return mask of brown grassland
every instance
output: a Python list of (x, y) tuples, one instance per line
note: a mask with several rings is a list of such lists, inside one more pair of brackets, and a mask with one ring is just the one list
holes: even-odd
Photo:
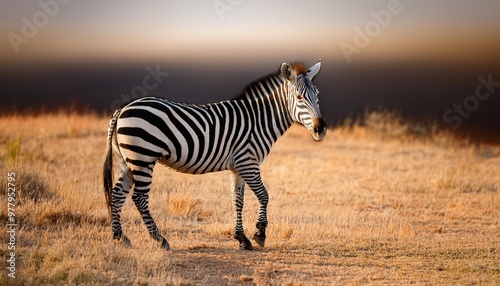
[[(237, 241), (232, 238), (233, 222), (228, 173), (224, 172), (197, 176), (178, 173), (161, 166), (156, 167), (150, 199), (150, 209), (160, 229), (172, 246), (173, 251), (164, 251), (150, 238), (138, 212), (129, 197), (124, 207), (122, 216), (124, 231), (132, 241), (131, 249), (113, 241), (102, 186), (102, 167), (108, 119), (92, 114), (62, 113), (42, 116), (14, 115), (0, 117), (1, 223), (7, 225), (7, 173), (15, 172), (17, 198), (15, 207), (16, 231), (16, 279), (7, 276), (8, 240), (7, 226), (0, 234), (2, 265), (0, 285), (234, 285), (358, 285), (362, 284), (389, 285), (407, 284), (500, 285), (500, 147), (454, 139), (450, 134), (426, 128), (411, 128), (390, 114), (371, 113), (364, 124), (330, 130), (323, 142), (315, 144), (303, 127), (293, 126), (275, 145), (262, 167), (263, 178), (270, 194), (268, 238), (265, 247), (249, 252), (239, 250)], [(248, 237), (254, 234), (258, 203), (252, 192), (246, 187), (244, 224)]]

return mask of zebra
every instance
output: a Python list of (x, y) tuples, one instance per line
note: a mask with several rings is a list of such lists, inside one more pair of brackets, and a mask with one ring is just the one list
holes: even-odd
[[(321, 59), (308, 70), (302, 63), (281, 64), (279, 70), (248, 85), (239, 96), (231, 100), (216, 103), (199, 105), (174, 102), (166, 99), (151, 97), (140, 98), (115, 111), (109, 123), (105, 160), (103, 170), (104, 191), (111, 222), (113, 238), (130, 247), (131, 243), (122, 230), (120, 213), (127, 196), (133, 185), (132, 199), (142, 218), (151, 237), (160, 243), (162, 248), (169, 250), (171, 245), (161, 234), (148, 208), (149, 194), (154, 165), (158, 163), (184, 173), (197, 174), (228, 170), (230, 174), (233, 213), (235, 222), (234, 237), (239, 243), (239, 247), (244, 250), (253, 250), (252, 244), (245, 235), (242, 222), (242, 211), (244, 203), (244, 188), (246, 183), (257, 197), (259, 204), (258, 219), (256, 224), (257, 232), (252, 237), (259, 246), (264, 247), (266, 238), (268, 193), (261, 179), (260, 165), (269, 153), (272, 145), (295, 122), (302, 124), (311, 134), (315, 141), (322, 141), (326, 134), (327, 126), (321, 115), (318, 96), (319, 92), (312, 81), (321, 69)], [(118, 156), (121, 173), (113, 188), (112, 168), (113, 164), (113, 150)]]

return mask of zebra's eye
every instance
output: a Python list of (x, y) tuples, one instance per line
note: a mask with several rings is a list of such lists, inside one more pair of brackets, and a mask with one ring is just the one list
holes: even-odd
[(299, 100), (303, 100), (303, 96), (301, 94), (297, 94), (296, 98)]

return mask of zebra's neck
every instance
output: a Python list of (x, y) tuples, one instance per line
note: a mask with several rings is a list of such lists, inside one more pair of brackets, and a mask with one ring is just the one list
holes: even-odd
[(261, 132), (260, 136), (270, 137), (269, 139), (271, 144), (273, 143), (288, 130), (288, 128), (292, 125), (293, 121), (288, 110), (288, 89), (284, 80), (277, 72), (253, 82), (244, 89), (242, 95), (234, 99), (236, 101), (241, 101), (251, 108), (249, 114), (255, 126), (255, 130)]

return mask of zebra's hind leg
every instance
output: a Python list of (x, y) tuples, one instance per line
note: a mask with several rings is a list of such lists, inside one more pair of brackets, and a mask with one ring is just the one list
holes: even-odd
[(134, 189), (134, 193), (132, 198), (146, 226), (151, 237), (157, 241), (161, 243), (161, 247), (167, 250), (170, 250), (170, 246), (167, 240), (161, 235), (159, 230), (149, 210), (148, 203), (148, 193)]
[(133, 201), (139, 212), (146, 226), (151, 237), (161, 243), (161, 247), (169, 251), (170, 246), (167, 240), (161, 235), (153, 218), (149, 210), (149, 193), (152, 180), (152, 175), (154, 163), (147, 167), (135, 168), (131, 171), (134, 177), (135, 188), (134, 186), (134, 192), (132, 196)]
[(112, 191), (111, 200), (111, 207), (112, 223), (111, 223), (113, 235), (113, 239), (121, 241), (127, 246), (131, 246), (131, 243), (128, 237), (123, 234), (121, 222), (121, 211), (122, 207), (131, 188), (132, 184), (132, 180), (127, 174), (127, 173), (122, 171), (119, 178), (116, 183)]
[(247, 238), (244, 233), (242, 222), (242, 211), (244, 203), (244, 189), (245, 183), (243, 179), (239, 175), (235, 173), (231, 173), (231, 182), (232, 202), (234, 214), (235, 225), (234, 238), (238, 240), (240, 244), (240, 248), (244, 250), (253, 250), (253, 247), (251, 243)]

